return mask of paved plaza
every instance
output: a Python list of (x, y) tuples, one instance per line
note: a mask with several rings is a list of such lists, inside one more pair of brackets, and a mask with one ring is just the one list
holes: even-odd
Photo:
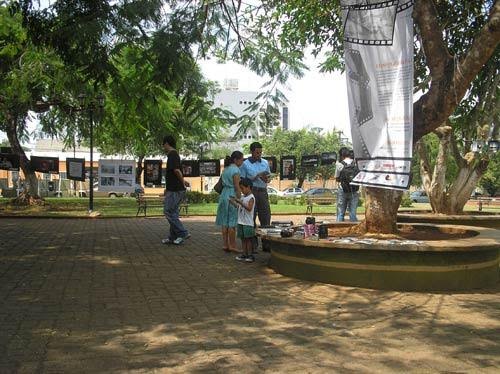
[(219, 233), (212, 218), (190, 217), (184, 220), (193, 237), (180, 246), (161, 245), (167, 229), (166, 221), (160, 218), (110, 219), (0, 219), (0, 373), (77, 373), (234, 372), (243, 373), (276, 372), (318, 373), (429, 372), (500, 372), (500, 284), (491, 289), (465, 293), (405, 293), (345, 287), (296, 280), (276, 274), (267, 267), (268, 253), (259, 253), (257, 262), (252, 264), (235, 262), (233, 254), (224, 254)]

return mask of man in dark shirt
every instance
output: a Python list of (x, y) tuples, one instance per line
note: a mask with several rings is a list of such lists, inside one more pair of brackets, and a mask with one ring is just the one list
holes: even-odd
[(176, 149), (176, 140), (170, 135), (166, 135), (163, 140), (163, 149), (167, 152), (166, 179), (166, 185), (164, 197), (164, 214), (170, 225), (169, 237), (162, 240), (162, 244), (174, 244), (178, 245), (182, 243), (191, 236), (181, 222), (179, 216), (179, 208), (180, 204), (185, 197), (186, 189), (190, 184), (184, 178), (181, 169), (181, 164), (180, 157)]

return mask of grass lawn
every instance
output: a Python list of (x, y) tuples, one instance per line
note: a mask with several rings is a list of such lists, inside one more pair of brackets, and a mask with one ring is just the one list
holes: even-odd
[[(88, 198), (45, 198), (45, 206), (25, 207), (15, 207), (8, 202), (12, 199), (0, 198), (0, 215), (63, 217), (86, 217), (88, 214)], [(137, 210), (136, 198), (124, 197), (122, 198), (94, 198), (94, 210), (100, 212), (102, 217), (135, 217)], [(271, 204), (271, 210), (273, 215), (299, 215), (306, 214), (306, 205), (299, 205), (299, 200), (291, 201), (279, 200), (277, 204)], [(217, 203), (201, 203), (199, 204), (190, 204), (189, 209), (189, 215), (216, 215)], [(314, 214), (324, 214), (335, 215), (335, 205), (314, 205), (313, 210)], [(430, 210), (430, 204), (414, 203), (412, 207), (406, 208), (400, 208), (400, 211)], [(148, 209), (148, 216), (157, 216), (162, 215), (162, 207), (152, 207)], [(488, 211), (500, 213), (500, 207), (496, 206), (484, 206), (482, 211)], [(473, 204), (467, 204), (465, 210), (477, 211), (477, 205)], [(364, 215), (364, 207), (360, 207), (357, 212)]]

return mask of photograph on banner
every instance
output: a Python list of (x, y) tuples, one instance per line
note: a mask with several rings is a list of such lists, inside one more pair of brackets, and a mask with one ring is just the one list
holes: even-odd
[(30, 161), (32, 169), (39, 172), (46, 173), (52, 173), (59, 174), (59, 159), (56, 157), (47, 157), (31, 156)]
[(406, 174), (410, 175), (411, 171), (411, 159), (407, 159), (381, 158), (380, 157), (373, 159), (357, 159), (357, 166), (360, 171), (373, 171), (393, 173)]
[(67, 176), (69, 180), (85, 181), (85, 159), (83, 158), (66, 158), (66, 164)]
[(161, 185), (162, 179), (162, 160), (144, 160), (144, 184)]
[(116, 181), (115, 177), (105, 176), (101, 176), (100, 179), (100, 186), (115, 186), (115, 181)]
[[(388, 178), (391, 182), (380, 183), (378, 172), (400, 172), (403, 166), (409, 174), (409, 162), (412, 158), (413, 126), (413, 22), (412, 17), (413, 1), (390, 1), (361, 5), (356, 1), (340, 0), (343, 7), (345, 66), (346, 72), (350, 123), (353, 148), (357, 160), (365, 160), (358, 169), (376, 172), (367, 179), (361, 175), (355, 177), (354, 182), (370, 185), (368, 179), (372, 178), (377, 179), (377, 183), (388, 188), (409, 188), (409, 183), (402, 187), (409, 178), (401, 178), (395, 175)], [(394, 160), (391, 166), (389, 160)]]
[(409, 188), (410, 180), (410, 176), (406, 174), (386, 173), (376, 172), (372, 172), (360, 171), (355, 178), (351, 183), (357, 185), (363, 185), (375, 187), (391, 189), (406, 190)]
[(184, 177), (198, 177), (200, 176), (199, 167), (199, 161), (197, 160), (183, 160), (182, 159), (181, 164), (182, 173)]
[(281, 159), (280, 180), (294, 180), (296, 177), (296, 160), (295, 156), (282, 156)]
[(115, 174), (116, 172), (116, 167), (115, 163), (108, 163), (104, 160), (103, 160), (100, 166), (100, 173), (103, 174)]
[(4, 170), (19, 171), (20, 165), (20, 160), (19, 155), (14, 154), (10, 153), (0, 153), (0, 169)]
[(133, 170), (133, 166), (131, 165), (119, 165), (119, 174), (124, 174), (131, 175)]
[(321, 153), (321, 165), (333, 165), (336, 163), (337, 159), (337, 153), (335, 152), (325, 152)]
[(199, 172), (200, 176), (220, 176), (220, 160), (216, 159), (213, 159), (209, 160), (205, 160), (199, 161)]
[(277, 161), (276, 157), (272, 156), (261, 157), (264, 159), (268, 162), (268, 163), (271, 175), (272, 174), (276, 174), (277, 168)]
[(121, 177), (120, 176), (118, 185), (121, 186), (128, 187), (132, 187), (134, 185), (134, 181), (133, 178), (125, 178)]
[(309, 169), (314, 168), (319, 166), (320, 160), (320, 156), (316, 155), (303, 155), (301, 158), (301, 167), (305, 169)]

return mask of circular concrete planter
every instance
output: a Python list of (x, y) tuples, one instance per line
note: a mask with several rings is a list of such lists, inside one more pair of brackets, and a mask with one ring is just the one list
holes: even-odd
[(416, 223), (439, 224), (445, 224), (458, 225), (473, 226), (486, 227), (500, 229), (500, 214), (481, 212), (474, 213), (469, 212), (459, 215), (440, 215), (429, 212), (416, 212), (410, 212), (398, 213), (397, 218), (397, 222), (402, 223)]
[[(269, 246), (271, 250), (270, 266), (278, 273), (300, 279), (343, 285), (369, 288), (412, 291), (466, 290), (493, 286), (499, 281), (500, 243), (500, 231), (488, 228), (444, 225), (431, 227), (450, 233), (466, 230), (470, 237), (454, 240), (434, 240), (413, 242), (405, 241), (406, 244), (394, 244), (381, 240), (373, 244), (351, 243), (333, 243), (328, 240), (315, 241), (292, 238), (284, 238), (267, 235), (262, 236), (263, 244)], [(412, 226), (431, 226), (416, 224)]]

